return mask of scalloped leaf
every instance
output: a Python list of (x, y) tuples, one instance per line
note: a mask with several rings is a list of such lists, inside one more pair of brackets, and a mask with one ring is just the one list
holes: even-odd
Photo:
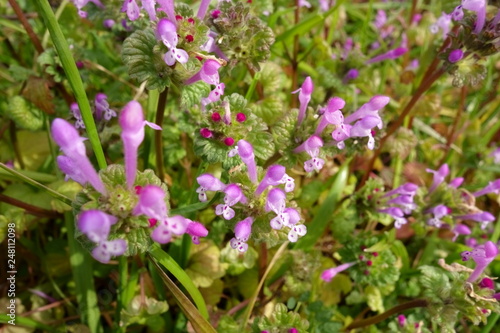
[(41, 129), (43, 126), (43, 115), (42, 111), (37, 108), (29, 102), (20, 96), (14, 96), (9, 99), (7, 114), (19, 127), (24, 129), (33, 131)]
[(171, 82), (170, 77), (172, 70), (162, 59), (162, 55), (156, 47), (157, 41), (153, 30), (149, 28), (144, 30), (138, 30), (126, 39), (123, 44), (122, 55), (122, 59), (128, 68), (128, 72), (131, 78), (135, 79), (140, 83), (147, 82), (146, 89), (151, 90), (158, 89), (160, 92), (170, 85)]
[(209, 85), (203, 81), (199, 81), (193, 84), (185, 86), (182, 90), (181, 97), (181, 107), (188, 109), (194, 106), (200, 105), (201, 99), (208, 96), (211, 90)]

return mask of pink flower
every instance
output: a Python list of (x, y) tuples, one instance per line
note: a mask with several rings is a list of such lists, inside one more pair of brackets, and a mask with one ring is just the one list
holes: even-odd
[(322, 272), (321, 277), (322, 280), (326, 282), (330, 282), (337, 274), (347, 269), (356, 264), (356, 262), (349, 262), (351, 263), (346, 263), (336, 267), (328, 269)]

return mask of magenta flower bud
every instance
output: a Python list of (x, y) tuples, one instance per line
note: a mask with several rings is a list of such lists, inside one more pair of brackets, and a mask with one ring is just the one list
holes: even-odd
[(224, 139), (224, 143), (226, 146), (230, 146), (234, 145), (234, 139), (230, 137), (228, 137)]
[(284, 191), (278, 188), (274, 188), (269, 191), (269, 192), (267, 196), (265, 207), (265, 211), (268, 212), (272, 211), (278, 214), (284, 211), (286, 203), (286, 195)]
[(166, 204), (164, 200), (165, 196), (164, 190), (158, 186), (152, 185), (147, 185), (142, 188), (139, 195), (139, 202), (133, 210), (133, 215), (145, 215), (156, 220), (161, 221), (167, 217), (167, 208)]
[(437, 171), (429, 169), (426, 169), (426, 171), (433, 174), (433, 181), (431, 186), (429, 189), (430, 194), (432, 192), (443, 182), (445, 178), (449, 173), (449, 168), (447, 164), (445, 162)]
[(404, 54), (408, 51), (408, 49), (403, 47), (400, 47), (389, 51), (385, 53), (374, 57), (367, 61), (366, 60), (366, 64), (370, 64), (389, 59), (396, 59)]
[(418, 189), (418, 185), (411, 183), (405, 183), (397, 188), (390, 191), (385, 194), (384, 197), (387, 197), (391, 196), (395, 194), (404, 195), (414, 195)]
[(322, 272), (321, 277), (322, 280), (326, 282), (330, 282), (337, 274), (351, 267), (357, 263), (355, 262), (349, 262), (351, 263), (346, 263), (336, 267), (328, 269)]
[(288, 333), (298, 333), (298, 330), (296, 328), (292, 328), (288, 330)]
[(470, 228), (465, 225), (461, 224), (457, 224), (453, 229), (454, 236), (452, 239), (452, 241), (456, 241), (459, 235), (470, 235), (471, 233), (471, 232)]
[(53, 139), (60, 147), (63, 152), (71, 161), (74, 167), (80, 169), (74, 171), (71, 175), (79, 174), (83, 176), (97, 191), (104, 195), (108, 194), (105, 187), (91, 163), (86, 155), (86, 150), (83, 142), (85, 139), (79, 136), (78, 132), (71, 124), (64, 120), (59, 118), (57, 118), (53, 121), (51, 130)]
[(399, 326), (402, 327), (404, 327), (406, 324), (406, 317), (403, 315), (399, 315), (397, 318)]
[(105, 213), (99, 210), (89, 210), (81, 213), (78, 217), (78, 229), (84, 234), (88, 237), (88, 239), (95, 243), (100, 243), (106, 241), (109, 235), (111, 225), (115, 224), (118, 220), (116, 217)]
[(187, 226), (186, 233), (187, 233), (191, 236), (193, 244), (199, 244), (200, 242), (200, 237), (205, 237), (208, 235), (208, 231), (203, 224), (194, 221), (188, 220), (189, 221)]
[(204, 128), (200, 129), (200, 135), (205, 138), (211, 138), (213, 135), (212, 131), (207, 128)]
[(461, 60), (462, 59), (464, 54), (462, 50), (461, 49), (457, 49), (452, 51), (451, 51), (449, 55), (448, 59), (451, 63), (455, 63)]
[(292, 92), (292, 94), (299, 92), (300, 110), (299, 108), (298, 125), (300, 125), (301, 124), (305, 117), (306, 112), (308, 104), (310, 101), (312, 93), (314, 89), (314, 85), (311, 78), (308, 76), (305, 80), (301, 87), (297, 90)]
[(246, 120), (246, 115), (243, 113), (238, 113), (236, 116), (236, 120), (241, 123), (245, 122)]
[(493, 242), (489, 241), (483, 245), (479, 245), (471, 251), (465, 251), (461, 253), (462, 259), (463, 261), (467, 261), (471, 258), (475, 261), (476, 267), (469, 277), (467, 281), (472, 283), (478, 279), (482, 273), (486, 268), (495, 258), (498, 254), (498, 248)]
[(286, 169), (284, 166), (278, 165), (271, 165), (267, 170), (267, 172), (263, 179), (257, 188), (255, 194), (259, 195), (269, 186), (274, 186), (280, 184), (281, 180), (286, 176)]
[(212, 121), (217, 122), (219, 122), (221, 119), (221, 117), (219, 113), (217, 112), (213, 112), (215, 113), (212, 113), (211, 117)]
[(120, 115), (119, 120), (120, 125), (122, 128), (122, 132), (121, 137), (123, 142), (124, 148), (125, 171), (127, 184), (130, 189), (132, 188), (135, 180), (137, 168), (137, 151), (144, 138), (144, 125), (147, 125), (156, 130), (161, 130), (161, 128), (155, 124), (145, 121), (141, 105), (136, 101), (131, 101), (125, 106)]
[(135, 0), (125, 0), (121, 10), (122, 12), (126, 12), (129, 19), (129, 20), (133, 21), (138, 19), (140, 14), (140, 10)]
[(188, 85), (196, 82), (201, 80), (210, 85), (215, 85), (219, 84), (219, 75), (218, 71), (221, 66), (219, 62), (215, 60), (209, 59), (204, 62), (199, 72), (187, 80), (186, 80), (185, 84)]
[(181, 235), (185, 233), (188, 227), (189, 220), (179, 215), (175, 216), (169, 217), (161, 221), (158, 226), (151, 234), (151, 238), (156, 242), (163, 244), (169, 243), (174, 235)]
[(489, 278), (483, 278), (479, 284), (479, 287), (485, 289), (485, 288), (494, 290), (495, 289), (494, 287), (495, 285), (493, 280)]
[(356, 69), (350, 69), (346, 74), (343, 79), (343, 83), (346, 84), (350, 81), (356, 79), (359, 75), (359, 71)]

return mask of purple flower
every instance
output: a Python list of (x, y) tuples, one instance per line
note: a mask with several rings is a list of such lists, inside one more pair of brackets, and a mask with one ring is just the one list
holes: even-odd
[(174, 0), (157, 0), (157, 1), (160, 5), (159, 11), (160, 10), (164, 11), (167, 15), (167, 16), (170, 21), (175, 23), (176, 21), (174, 5)]
[(210, 59), (205, 61), (202, 66), (199, 72), (184, 82), (188, 85), (201, 80), (210, 85), (215, 85), (219, 84), (219, 75), (218, 71), (221, 66), (219, 62), (215, 60)]
[(456, 21), (458, 21), (462, 20), (464, 16), (463, 7), (464, 6), (460, 5), (453, 10), (451, 14), (451, 18)]
[(411, 183), (405, 183), (397, 188), (390, 191), (385, 194), (384, 197), (388, 197), (396, 194), (401, 195), (414, 195), (418, 189), (418, 185)]
[(110, 29), (115, 25), (115, 21), (111, 19), (106, 19), (105, 21), (104, 19), (103, 25), (106, 29)]
[(310, 103), (312, 93), (314, 89), (314, 85), (311, 78), (308, 76), (300, 88), (292, 92), (292, 94), (299, 92), (300, 110), (299, 108), (298, 125), (300, 125), (301, 124), (305, 117), (306, 112), (309, 101)]
[[(491, 157), (493, 157), (495, 165), (496, 164), (500, 164), (500, 147), (492, 151), (489, 155)], [(500, 14), (500, 11), (499, 12)]]
[(343, 84), (345, 84), (352, 80), (356, 79), (359, 75), (359, 71), (356, 69), (350, 69), (346, 74), (343, 79)]
[(203, 174), (198, 177), (197, 176), (197, 181), (200, 186), (196, 191), (199, 195), (199, 200), (203, 202), (207, 201), (206, 191), (221, 191), (225, 189), (226, 185), (222, 183), (219, 179), (210, 174)]
[(168, 213), (166, 204), (164, 200), (166, 195), (163, 189), (158, 186), (154, 185), (148, 185), (141, 188), (139, 195), (139, 200), (137, 204), (133, 210), (133, 215), (145, 215), (156, 220), (160, 221), (166, 218)]
[(316, 136), (317, 135), (313, 135), (307, 139), (303, 144), (298, 147), (294, 149), (294, 153), (298, 153), (304, 151), (305, 151), (310, 155), (311, 159), (304, 162), (304, 168), (306, 172), (312, 172), (313, 170), (320, 171), (322, 168), (325, 162), (323, 159), (319, 158), (319, 148), (323, 146), (323, 142), (320, 137)]
[(197, 13), (197, 17), (201, 20), (203, 20), (206, 14), (208, 8), (211, 1), (212, 0), (202, 0), (200, 4), (200, 6)]
[[(99, 192), (104, 195), (107, 195), (107, 192), (97, 173), (86, 155), (86, 150), (83, 142), (85, 139), (79, 136), (78, 132), (71, 124), (64, 120), (59, 118), (57, 118), (53, 121), (51, 130), (54, 141), (58, 144), (65, 155), (70, 159), (73, 166), (79, 169), (77, 172), (76, 169), (72, 175), (79, 174), (95, 188)], [(66, 160), (67, 163), (70, 160)]]
[(328, 124), (336, 125), (337, 127), (344, 123), (344, 117), (342, 111), (340, 111), (345, 105), (345, 101), (339, 97), (335, 97), (330, 99), (319, 122), (318, 126), (314, 134), (318, 136), (321, 134)]
[(476, 281), (489, 264), (494, 260), (498, 253), (498, 248), (493, 242), (489, 241), (483, 245), (479, 245), (471, 251), (465, 251), (461, 253), (462, 259), (463, 261), (467, 261), (471, 258), (475, 261), (476, 265), (475, 269), (471, 274), (467, 281), (472, 282)]
[(404, 54), (408, 51), (408, 49), (404, 47), (399, 47), (397, 48), (389, 51), (383, 54), (374, 57), (367, 61), (366, 60), (366, 64), (370, 64), (381, 61), (389, 59), (396, 59)]
[(96, 119), (100, 121), (103, 117), (106, 121), (112, 120), (110, 119), (117, 116), (117, 115), (115, 111), (110, 109), (109, 104), (107, 101), (107, 96), (103, 93), (98, 93), (95, 97), (95, 105)]
[(470, 235), (471, 233), (471, 232), (470, 228), (463, 224), (457, 224), (453, 229), (454, 236), (452, 239), (452, 241), (456, 241), (459, 235)]
[(433, 192), (444, 180), (449, 173), (449, 168), (447, 164), (445, 162), (437, 171), (430, 169), (425, 169), (427, 170), (425, 171), (433, 174), (433, 181), (431, 186), (429, 189), (429, 193)]
[(427, 224), (431, 226), (433, 226), (439, 228), (441, 227), (443, 222), (441, 219), (447, 215), (449, 214), (449, 208), (444, 205), (440, 204), (430, 209), (429, 213), (433, 214), (433, 217), (432, 217), (427, 220)]
[(88, 182), (85, 176), (80, 169), (79, 166), (74, 163), (72, 159), (68, 157), (60, 154), (57, 158), (57, 164), (59, 168), (65, 175), (65, 181), (71, 179), (80, 184), (84, 185)]
[(253, 223), (253, 217), (247, 217), (247, 218), (237, 223), (234, 230), (236, 236), (230, 240), (230, 245), (233, 249), (237, 249), (240, 252), (246, 252), (248, 248), (247, 242), (251, 234), (251, 227)]
[(228, 155), (231, 157), (235, 156), (237, 153), (241, 158), (242, 160), (247, 166), (249, 178), (253, 183), (257, 183), (257, 170), (256, 166), (255, 157), (252, 145), (248, 142), (244, 140), (240, 140), (235, 148), (230, 151)]
[(485, 229), (488, 224), (489, 223), (495, 221), (495, 218), (491, 213), (483, 211), (482, 212), (469, 214), (458, 216), (456, 217), (465, 220), (472, 220), (481, 223), (481, 229)]
[(78, 104), (74, 102), (75, 103), (71, 103), (70, 107), (70, 111), (72, 112), (74, 118), (76, 119), (75, 123), (75, 127), (76, 129), (80, 128), (84, 129), (85, 127)]
[[(216, 86), (209, 94), (207, 98), (202, 98), (201, 102), (203, 111), (205, 111), (206, 105), (219, 101), (222, 95), (224, 95), (225, 85), (224, 83), (220, 83), (216, 85)], [(226, 114), (229, 110), (230, 113), (229, 103), (227, 103), (226, 106)], [(229, 122), (226, 118), (226, 123), (230, 123), (230, 119)]]
[(118, 256), (124, 254), (127, 248), (127, 242), (122, 239), (116, 239), (109, 241), (104, 241), (98, 244), (98, 246), (92, 250), (92, 255), (94, 258), (102, 263), (108, 263), (112, 256)]
[(321, 277), (322, 280), (326, 282), (330, 282), (337, 274), (351, 267), (357, 263), (355, 262), (349, 262), (351, 263), (346, 263), (336, 267), (328, 269), (322, 272)]
[(247, 200), (243, 193), (238, 185), (234, 184), (230, 184), (225, 187), (224, 192), (226, 194), (224, 198), (224, 204), (220, 204), (216, 206), (216, 215), (221, 215), (227, 220), (232, 219), (235, 215), (235, 211), (231, 207), (240, 202), (246, 205)]
[(189, 56), (185, 50), (179, 49), (176, 48), (178, 42), (177, 29), (176, 25), (168, 19), (164, 18), (159, 21), (157, 28), (157, 32), (160, 38), (169, 50), (164, 56), (164, 60), (167, 65), (170, 66), (174, 65), (176, 61), (182, 64), (188, 63)]
[(156, 1), (154, 0), (141, 0), (142, 4), (142, 7), (148, 14), (150, 21), (156, 21), (157, 19), (155, 5), (156, 5)]
[(448, 57), (448, 59), (451, 63), (455, 63), (461, 60), (462, 59), (464, 54), (462, 50), (460, 49), (456, 49), (452, 51), (451, 51)]
[(486, 0), (462, 0), (462, 7), (465, 9), (470, 10), (476, 12), (477, 18), (475, 25), (474, 33), (479, 34), (479, 33), (483, 28), (485, 24), (486, 16)]
[(188, 223), (186, 231), (191, 237), (194, 244), (199, 244), (200, 242), (200, 237), (205, 237), (208, 235), (208, 231), (203, 224), (194, 221), (188, 220)]
[(83, 11), (82, 8), (90, 2), (94, 3), (96, 6), (100, 8), (104, 8), (104, 5), (98, 0), (73, 0), (73, 2), (77, 9), (78, 13), (80, 17), (85, 18), (87, 17), (87, 12)]
[(190, 220), (187, 219), (179, 215), (175, 216), (169, 217), (159, 221), (158, 225), (152, 233), (151, 238), (156, 242), (163, 244), (170, 242), (173, 236), (176, 235), (180, 236), (186, 232)]
[(107, 240), (109, 236), (111, 225), (115, 224), (118, 220), (116, 217), (105, 213), (99, 210), (89, 210), (81, 213), (78, 218), (78, 228), (82, 233), (86, 235), (88, 239), (95, 243), (99, 243), (103, 242)]
[(126, 12), (128, 17), (131, 21), (137, 20), (139, 18), (140, 12), (139, 6), (137, 5), (136, 0), (125, 0), (121, 10), (122, 12)]
[(440, 29), (443, 31), (443, 39), (447, 35), (450, 30), (451, 19), (451, 15), (447, 14), (443, 12), (442, 14), (435, 23), (430, 26), (430, 31), (433, 35), (438, 33)]
[(131, 101), (125, 106), (120, 115), (119, 120), (120, 125), (122, 128), (122, 132), (121, 136), (124, 146), (125, 171), (127, 184), (130, 190), (133, 185), (135, 180), (137, 168), (137, 151), (144, 138), (144, 126), (147, 125), (156, 130), (161, 130), (161, 127), (153, 123), (145, 121), (141, 105), (136, 101)]
[(277, 214), (270, 222), (271, 227), (276, 230), (281, 230), (284, 226), (290, 229), (288, 233), (288, 238), (290, 242), (296, 242), (300, 236), (304, 236), (307, 232), (306, 226), (301, 224), (297, 224), (300, 220), (300, 215), (294, 208), (286, 208), (286, 195), (284, 191), (278, 188), (274, 188), (269, 191), (266, 202), (265, 209), (268, 212), (272, 211)]
[(395, 220), (395, 229), (399, 229), (403, 226), (401, 225), (407, 224), (407, 221), (405, 217), (404, 219), (404, 214), (400, 207), (388, 207), (390, 208), (380, 209), (379, 208), (378, 212), (385, 213), (391, 215)]
[(266, 174), (256, 189), (255, 194), (260, 195), (264, 190), (270, 186), (275, 186), (281, 184), (285, 184), (285, 191), (288, 192), (293, 191), (294, 187), (294, 179), (286, 174), (286, 167), (279, 165), (271, 165), (267, 170)]
[(452, 179), (449, 184), (449, 186), (453, 188), (457, 188), (463, 183), (464, 179), (463, 177), (458, 177), (453, 179)]
[(387, 21), (387, 16), (385, 11), (383, 10), (378, 10), (376, 15), (374, 24), (377, 29), (381, 29), (385, 24)]
[(476, 197), (477, 197), (490, 193), (494, 193), (498, 194), (500, 189), (500, 179), (498, 179), (492, 182), (491, 182), (481, 190), (474, 193), (472, 194)]

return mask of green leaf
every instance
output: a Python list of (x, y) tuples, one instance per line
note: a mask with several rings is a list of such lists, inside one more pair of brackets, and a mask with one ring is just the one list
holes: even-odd
[[(149, 254), (155, 260), (152, 260), (162, 277), (168, 288), (173, 292), (173, 291), (170, 285), (173, 282), (169, 279), (170, 283), (165, 280), (165, 274), (162, 269), (158, 266), (157, 262), (159, 263), (175, 276), (190, 295), (197, 306), (198, 310), (195, 309), (186, 297), (186, 299), (197, 314), (201, 313), (202, 318), (208, 319), (208, 311), (204, 300), (200, 292), (186, 273), (173, 259), (170, 255), (163, 251), (159, 245), (155, 243), (150, 247)], [(184, 313), (188, 316), (188, 314)]]
[(276, 95), (271, 95), (253, 105), (252, 109), (255, 115), (256, 115), (265, 121), (269, 125), (274, 124), (278, 119), (282, 117), (285, 110), (283, 106), (285, 102)]
[(193, 84), (185, 86), (182, 90), (181, 97), (181, 107), (187, 109), (188, 109), (194, 106), (200, 105), (201, 99), (208, 96), (211, 90), (209, 85), (203, 81), (199, 81)]
[(56, 19), (48, 0), (40, 0), (35, 2), (39, 5), (39, 13), (42, 17), (49, 32), (66, 75), (79, 106), (86, 130), (99, 166), (101, 168), (105, 168), (107, 164), (100, 141), (88, 99), (86, 95), (82, 80), (74, 59), (72, 55), (66, 38), (63, 34)]
[(28, 130), (35, 131), (41, 129), (44, 123), (43, 118), (43, 114), (40, 110), (20, 96), (14, 96), (9, 99), (9, 103), (7, 111), (7, 115), (20, 127)]
[[(50, 326), (32, 319), (27, 317), (20, 316), (18, 315), (15, 319), (16, 326), (29, 328), (34, 329), (38, 329), (43, 330), (49, 332), (57, 332), (57, 330), (52, 326)], [(0, 314), (0, 323), (7, 324), (8, 324), (11, 319), (7, 314)]]
[(220, 257), (220, 251), (218, 247), (210, 243), (203, 243), (191, 249), (192, 250), (187, 268), (185, 269), (186, 273), (191, 279), (191, 280), (195, 286), (207, 288), (217, 279), (224, 276), (227, 264), (222, 264), (219, 259)]
[(307, 250), (312, 248), (317, 241), (323, 234), (329, 223), (340, 199), (341, 199), (343, 190), (346, 185), (349, 172), (349, 165), (350, 159), (345, 161), (335, 176), (335, 179), (329, 192), (327, 197), (322, 204), (311, 222), (307, 226), (309, 232), (297, 242), (294, 248), (297, 249)]
[(382, 295), (380, 291), (377, 287), (373, 286), (367, 286), (364, 291), (365, 294), (367, 298), (367, 303), (371, 310), (374, 311), (381, 313), (385, 311), (384, 310)]
[(170, 86), (170, 77), (172, 70), (163, 60), (160, 52), (155, 52), (155, 48), (157, 41), (153, 30), (149, 28), (142, 30), (138, 30), (126, 39), (123, 44), (122, 55), (122, 59), (127, 67), (130, 77), (137, 80), (140, 83), (147, 82), (146, 87), (149, 90), (156, 90), (163, 91), (166, 87)]

